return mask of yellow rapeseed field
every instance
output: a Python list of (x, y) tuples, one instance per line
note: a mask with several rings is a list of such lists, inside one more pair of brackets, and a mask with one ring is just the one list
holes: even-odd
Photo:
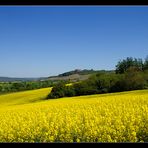
[(76, 97), (66, 98), (51, 100), (42, 100), (49, 92), (50, 88), (45, 88), (47, 89), (42, 89), (31, 91), (22, 92), (9, 94), (0, 96), (0, 142), (33, 142), (37, 143), (44, 142), (148, 142), (148, 90), (126, 92), (124, 93), (117, 93), (111, 94), (95, 95)]

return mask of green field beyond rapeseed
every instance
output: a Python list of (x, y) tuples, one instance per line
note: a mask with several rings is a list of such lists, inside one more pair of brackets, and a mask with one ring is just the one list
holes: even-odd
[(51, 100), (45, 100), (45, 98), (48, 94), (51, 89), (49, 87), (44, 89), (34, 90), (8, 94), (0, 96), (0, 142), (148, 142), (148, 90), (126, 92), (122, 93), (107, 94), (99, 95), (95, 95), (76, 97), (66, 98)]

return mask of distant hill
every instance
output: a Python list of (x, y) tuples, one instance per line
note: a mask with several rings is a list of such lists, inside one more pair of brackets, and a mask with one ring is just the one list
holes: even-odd
[(74, 70), (57, 75), (59, 76), (54, 76), (48, 77), (48, 80), (69, 80), (74, 81), (85, 80), (89, 78), (92, 74), (107, 72), (109, 73), (111, 72), (115, 72), (112, 70), (108, 71), (104, 70), (96, 70), (90, 69), (92, 70), (83, 69), (85, 70), (76, 69)]
[(69, 76), (74, 74), (85, 75), (96, 73), (98, 71), (92, 70), (94, 69), (89, 70), (85, 69), (84, 70), (76, 69), (75, 70), (63, 73), (64, 74), (59, 74), (58, 76), (60, 77), (65, 76)]
[(60, 74), (56, 76), (45, 77), (33, 78), (21, 78), (5, 77), (0, 77), (0, 82), (7, 82), (22, 81), (43, 81), (50, 80), (54, 81), (61, 80), (69, 80), (74, 81), (85, 80), (87, 79), (93, 74), (105, 72), (115, 72), (112, 70), (108, 71), (104, 70), (92, 70), (94, 69), (89, 70), (85, 69), (83, 70), (79, 69), (75, 69), (75, 70), (70, 71)]
[(49, 77), (48, 80), (54, 80), (52, 81), (56, 80), (54, 81), (59, 80), (68, 80), (75, 81), (84, 80), (88, 79), (90, 75), (86, 75), (74, 74), (70, 74), (72, 75), (64, 76), (57, 76)]
[(5, 77), (0, 77), (0, 82), (7, 82), (20, 81), (35, 81), (44, 79), (46, 78), (19, 78)]

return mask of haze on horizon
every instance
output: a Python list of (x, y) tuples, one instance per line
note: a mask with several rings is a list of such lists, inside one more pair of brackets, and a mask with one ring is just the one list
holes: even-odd
[(76, 69), (113, 70), (118, 61), (127, 57), (132, 57), (145, 59), (148, 54), (148, 18), (147, 20), (148, 12), (148, 6), (0, 6), (0, 76), (13, 77), (46, 77), (62, 73)]

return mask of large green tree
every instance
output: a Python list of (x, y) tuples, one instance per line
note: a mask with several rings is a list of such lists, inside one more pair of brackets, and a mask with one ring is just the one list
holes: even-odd
[(135, 68), (139, 71), (142, 71), (143, 67), (143, 63), (142, 59), (138, 59), (130, 57), (127, 57), (127, 58), (121, 61), (121, 60), (117, 63), (116, 68), (116, 73), (117, 73), (121, 74), (126, 72), (130, 67), (134, 67)]
[(147, 57), (145, 59), (143, 67), (143, 70), (148, 70), (148, 54)]

